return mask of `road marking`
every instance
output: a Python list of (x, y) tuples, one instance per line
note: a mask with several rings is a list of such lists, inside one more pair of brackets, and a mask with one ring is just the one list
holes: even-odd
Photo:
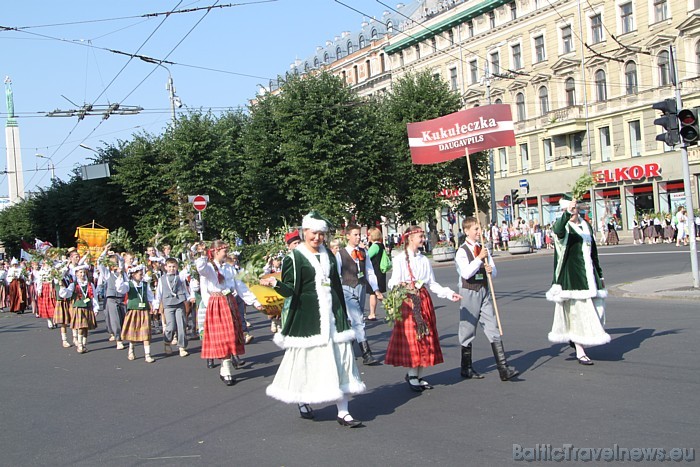
[(645, 252), (642, 251), (638, 252), (604, 253), (598, 253), (598, 256), (604, 256), (625, 255), (637, 255), (660, 254), (688, 254), (688, 251), (649, 251)]

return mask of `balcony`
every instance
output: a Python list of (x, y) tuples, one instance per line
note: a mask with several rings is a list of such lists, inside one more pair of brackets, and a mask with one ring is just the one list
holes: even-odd
[(585, 115), (583, 106), (571, 106), (555, 110), (548, 113), (540, 118), (538, 123), (540, 127), (546, 130), (549, 136), (556, 136), (580, 132), (586, 130), (585, 121)]

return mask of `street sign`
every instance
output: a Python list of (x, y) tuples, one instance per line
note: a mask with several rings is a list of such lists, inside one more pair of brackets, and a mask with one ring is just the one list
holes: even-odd
[(503, 201), (504, 205), (509, 206), (511, 205), (511, 196), (509, 195), (505, 195), (503, 199)]
[(193, 197), (192, 204), (195, 210), (200, 211), (202, 211), (206, 209), (207, 205), (207, 200), (204, 195), (203, 197), (202, 195), (198, 195)]
[(529, 185), (527, 179), (520, 179), (519, 182), (519, 186), (522, 188), (528, 187)]

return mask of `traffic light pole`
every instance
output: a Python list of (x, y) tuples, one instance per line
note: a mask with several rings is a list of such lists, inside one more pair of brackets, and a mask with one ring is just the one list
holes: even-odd
[[(695, 226), (693, 206), (690, 173), (687, 146), (686, 142), (681, 144), (681, 152), (683, 176), (685, 200), (685, 204), (687, 212), (687, 223), (689, 232), (691, 269), (693, 278), (693, 288), (700, 288), (700, 278), (698, 270), (697, 248), (696, 243)], [(678, 84), (677, 70), (675, 62), (675, 53), (674, 46), (671, 44), (670, 52), (676, 98), (677, 109), (683, 109), (682, 104), (681, 93)]]

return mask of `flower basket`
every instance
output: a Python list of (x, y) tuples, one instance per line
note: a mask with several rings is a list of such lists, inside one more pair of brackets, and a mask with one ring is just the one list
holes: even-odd
[(454, 260), (456, 251), (455, 248), (450, 245), (443, 246), (438, 244), (432, 251), (433, 260), (438, 262)]
[(532, 252), (532, 247), (530, 239), (528, 236), (517, 236), (510, 239), (508, 243), (508, 249), (509, 253), (513, 255), (518, 254), (526, 254)]

